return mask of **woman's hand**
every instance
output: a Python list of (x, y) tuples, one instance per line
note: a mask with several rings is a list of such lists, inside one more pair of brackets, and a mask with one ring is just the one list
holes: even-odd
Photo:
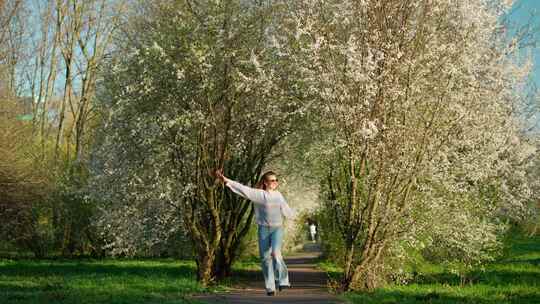
[(223, 170), (221, 169), (217, 169), (219, 170), (215, 170), (215, 172), (214, 172), (216, 177), (223, 183), (225, 183), (226, 179), (224, 175), (223, 174)]

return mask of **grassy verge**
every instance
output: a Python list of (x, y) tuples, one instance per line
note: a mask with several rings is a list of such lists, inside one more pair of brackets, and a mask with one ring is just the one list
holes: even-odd
[[(484, 270), (477, 270), (470, 274), (474, 279), (472, 284), (460, 286), (460, 281), (458, 277), (445, 271), (442, 267), (435, 265), (424, 265), (416, 279), (410, 285), (392, 285), (366, 293), (346, 293), (342, 297), (350, 303), (358, 304), (363, 303), (368, 304), (397, 303), (404, 304), (429, 303), (440, 304), (449, 303), (494, 304), (513, 303), (511, 304), (540, 303), (540, 236), (529, 238), (514, 232), (507, 240), (507, 249), (504, 257), (496, 262), (486, 266)], [(321, 267), (329, 272), (331, 276), (335, 277), (339, 274), (339, 270), (331, 264), (320, 263)]]
[(180, 262), (171, 260), (119, 260), (109, 259), (100, 261), (92, 260), (16, 260), (1, 259), (0, 264), (0, 303), (7, 303), (144, 303), (194, 303), (185, 297), (192, 293), (208, 291), (197, 283), (195, 279), (195, 263), (187, 261)]

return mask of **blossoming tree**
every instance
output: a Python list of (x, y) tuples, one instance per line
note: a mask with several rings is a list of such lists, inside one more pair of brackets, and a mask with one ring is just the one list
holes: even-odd
[(289, 85), (288, 65), (276, 62), (276, 49), (271, 46), (268, 33), (272, 8), (269, 2), (249, 3), (242, 1), (165, 1), (158, 4), (144, 4), (140, 14), (134, 14), (126, 29), (126, 42), (118, 45), (120, 53), (111, 63), (113, 72), (104, 84), (101, 97), (105, 121), (94, 157), (93, 171), (96, 175), (93, 187), (99, 199), (106, 202), (100, 224), (111, 232), (106, 236), (113, 251), (131, 253), (141, 241), (148, 246), (180, 229), (187, 232), (195, 252), (199, 280), (206, 284), (217, 278), (229, 275), (232, 263), (238, 255), (242, 240), (250, 228), (254, 211), (250, 203), (224, 190), (211, 174), (215, 169), (224, 168), (228, 175), (244, 183), (253, 185), (271, 156), (273, 147), (291, 130), (293, 121), (303, 113), (297, 95)]
[(277, 44), (291, 46), (288, 56), (292, 57), (323, 123), (321, 127), (329, 134), (322, 145), (328, 149), (319, 149), (325, 175), (322, 181), (322, 217), (328, 218), (328, 225), (321, 230), (336, 231), (344, 270), (342, 289), (376, 288), (383, 280), (388, 260), (406, 245), (425, 249), (424, 253), (469, 265), (491, 259), (499, 244), (497, 237), (505, 226), (498, 215), (519, 216), (526, 212), (524, 207), (533, 194), (524, 173), (534, 152), (533, 146), (520, 138), (519, 108), (522, 100), (519, 91), (530, 66), (515, 54), (516, 43), (507, 39), (499, 18), (510, 6), (503, 1), (459, 0), (320, 1), (302, 0), (284, 3), (291, 13), (288, 21), (280, 24), (283, 29), (274, 39)]

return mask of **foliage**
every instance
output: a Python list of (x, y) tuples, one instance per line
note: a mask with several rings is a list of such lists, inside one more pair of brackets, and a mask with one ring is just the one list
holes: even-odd
[(17, 119), (24, 113), (19, 101), (11, 99), (2, 99), (0, 103), (0, 218), (2, 224), (0, 231), (0, 239), (15, 245), (22, 250), (29, 250), (39, 257), (44, 256), (50, 248), (52, 237), (51, 225), (48, 221), (48, 215), (51, 207), (46, 203), (46, 195), (52, 184), (47, 172), (47, 162), (41, 159), (40, 155), (35, 153), (36, 144), (31, 135), (32, 129), (28, 122)]
[[(519, 221), (520, 224), (525, 230), (529, 236), (540, 235), (540, 200), (534, 198), (529, 202), (528, 207), (529, 213), (525, 216)], [(533, 193), (540, 193), (540, 183), (537, 182), (540, 176), (540, 158), (536, 157), (533, 161), (533, 165), (529, 169), (527, 173), (528, 182), (533, 185)], [(536, 136), (536, 145), (537, 151), (540, 150), (540, 142)]]
[(62, 256), (84, 255), (101, 256), (105, 255), (103, 239), (100, 236), (93, 221), (97, 212), (97, 203), (88, 198), (86, 187), (87, 187), (88, 171), (86, 164), (78, 162), (68, 162), (61, 170), (61, 174), (56, 180), (55, 187), (49, 194), (47, 198), (52, 210), (51, 220), (54, 228), (55, 238), (55, 247)]
[[(0, 151), (2, 157), (0, 179), (1, 208), (0, 217), (6, 225), (2, 226), (1, 239), (15, 245), (22, 250), (29, 250), (39, 257), (51, 254), (73, 255), (77, 249), (79, 254), (96, 253), (100, 248), (91, 226), (95, 206), (84, 198), (85, 179), (84, 164), (72, 164), (69, 169), (58, 168), (63, 164), (56, 164), (52, 158), (53, 146), (52, 137), (44, 140), (45, 146), (44, 153), (40, 141), (33, 136), (31, 122), (20, 119), (24, 113), (21, 101), (6, 100), (2, 104), (5, 115), (2, 120), (2, 142), (5, 143)], [(65, 173), (60, 177), (58, 171)]]

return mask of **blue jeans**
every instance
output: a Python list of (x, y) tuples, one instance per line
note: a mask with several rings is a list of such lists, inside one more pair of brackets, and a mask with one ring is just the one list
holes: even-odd
[(267, 292), (275, 291), (277, 283), (280, 286), (290, 286), (288, 275), (288, 271), (281, 253), (281, 248), (284, 234), (283, 227), (271, 227), (259, 225), (258, 228), (259, 250), (264, 278), (265, 280), (265, 287)]

